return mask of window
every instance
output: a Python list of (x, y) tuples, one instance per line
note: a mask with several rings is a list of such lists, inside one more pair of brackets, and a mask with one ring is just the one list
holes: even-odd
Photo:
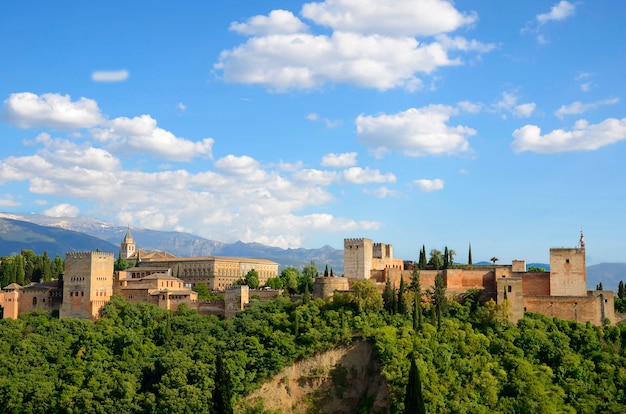
[(508, 291), (509, 293), (512, 292), (512, 286), (509, 285), (508, 287)]
[(37, 297), (33, 297), (32, 303), (33, 301), (33, 306), (37, 305)]
[(566, 259), (566, 264), (569, 264), (570, 260), (568, 259)]

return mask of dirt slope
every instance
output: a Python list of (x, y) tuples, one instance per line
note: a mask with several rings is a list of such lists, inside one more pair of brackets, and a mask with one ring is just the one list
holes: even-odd
[(373, 349), (369, 343), (363, 341), (322, 353), (298, 362), (284, 369), (271, 380), (245, 399), (245, 404), (253, 406), (262, 404), (265, 409), (273, 412), (292, 413), (388, 413), (389, 397), (386, 383), (380, 372), (380, 365), (373, 355)]

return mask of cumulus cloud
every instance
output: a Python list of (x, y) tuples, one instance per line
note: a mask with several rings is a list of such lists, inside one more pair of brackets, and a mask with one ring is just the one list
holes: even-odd
[(424, 192), (429, 192), (441, 190), (444, 188), (444, 181), (440, 179), (419, 179), (414, 181), (413, 180), (413, 184), (417, 186), (420, 190)]
[[(109, 120), (102, 116), (97, 103), (93, 100), (82, 97), (76, 101), (72, 101), (70, 96), (50, 93), (39, 96), (29, 92), (11, 94), (4, 102), (2, 116), (4, 120), (21, 128), (52, 128), (60, 130), (74, 130), (88, 128), (93, 138), (108, 145), (107, 149), (113, 152), (134, 152), (153, 155), (175, 161), (187, 161), (198, 156), (212, 159), (212, 148), (215, 141), (211, 138), (205, 138), (197, 142), (177, 137), (172, 133), (157, 126), (157, 122), (149, 114), (131, 118), (122, 117)], [(107, 156), (103, 152), (100, 156)]]
[(344, 153), (338, 154), (332, 153), (325, 155), (322, 159), (321, 165), (326, 167), (341, 168), (356, 165), (357, 161), (356, 158), (358, 153), (354, 152)]
[(580, 120), (575, 123), (573, 130), (569, 131), (558, 129), (541, 136), (541, 129), (535, 125), (526, 125), (514, 131), (512, 147), (515, 152), (521, 152), (528, 151), (540, 153), (552, 153), (570, 151), (578, 151), (595, 150), (622, 140), (626, 139), (626, 118), (619, 119), (609, 118), (597, 124), (590, 124), (585, 120)]
[[(29, 155), (0, 158), (0, 183), (24, 182), (32, 194), (38, 195), (37, 205), (55, 205), (44, 212), (56, 216), (72, 216), (86, 210), (97, 210), (101, 217), (116, 216), (121, 223), (166, 230), (188, 231), (211, 239), (229, 242), (239, 240), (261, 242), (281, 247), (298, 247), (315, 237), (318, 232), (344, 234), (348, 232), (373, 230), (381, 227), (382, 223), (375, 221), (356, 221), (343, 217), (337, 217), (324, 211), (324, 205), (332, 201), (334, 195), (325, 187), (391, 183), (396, 181), (395, 175), (374, 169), (355, 167), (356, 153), (328, 154), (324, 159), (325, 166), (336, 165), (329, 171), (303, 169), (301, 161), (264, 164), (247, 155), (228, 155), (213, 161), (211, 156), (212, 138), (194, 144), (158, 127), (156, 120), (148, 115), (135, 117), (121, 117), (110, 120), (101, 118), (87, 133), (76, 133), (76, 128), (64, 133), (66, 137), (54, 137), (48, 132), (40, 132), (35, 138), (23, 141), (26, 149), (35, 152)], [(185, 159), (201, 154), (210, 159), (197, 172), (173, 168), (157, 162), (149, 164), (149, 171), (141, 171), (151, 159), (129, 157), (122, 163), (116, 154), (130, 152), (154, 155), (174, 160)], [(1, 197), (0, 204), (13, 206), (18, 204), (10, 197)], [(63, 102), (74, 104), (69, 97), (61, 97)], [(32, 95), (43, 103), (51, 101)]]
[(250, 18), (244, 23), (232, 22), (229, 29), (246, 35), (260, 35), (283, 34), (300, 33), (308, 31), (307, 26), (290, 11), (282, 10), (273, 10), (268, 16), (258, 15)]
[(94, 71), (91, 76), (93, 81), (98, 82), (118, 82), (125, 81), (129, 76), (129, 72), (126, 70), (118, 70), (114, 71)]
[(46, 127), (64, 130), (84, 128), (89, 128), (100, 124), (103, 120), (97, 103), (93, 100), (82, 97), (76, 101), (71, 101), (70, 95), (64, 95), (49, 93), (39, 96), (30, 92), (12, 93), (3, 103), (2, 116), (5, 121), (21, 128), (29, 128)]
[(120, 117), (107, 122), (103, 128), (94, 129), (92, 133), (95, 139), (108, 145), (112, 151), (129, 151), (153, 154), (166, 159), (180, 161), (187, 161), (197, 156), (211, 158), (214, 141), (211, 137), (197, 142), (177, 137), (172, 133), (157, 126), (157, 121), (149, 115), (142, 115), (134, 118)]
[(613, 105), (619, 103), (619, 98), (612, 98), (604, 100), (590, 103), (583, 103), (579, 101), (576, 101), (570, 104), (561, 106), (554, 114), (561, 120), (565, 115), (578, 115), (601, 106), (608, 105)]
[(382, 91), (399, 87), (415, 91), (422, 82), (415, 76), (415, 72), (430, 73), (439, 67), (460, 64), (459, 60), (449, 58), (445, 49), (439, 43), (421, 44), (413, 38), (393, 38), (376, 35), (366, 36), (354, 33), (335, 32), (332, 36), (302, 34), (276, 35), (252, 38), (245, 43), (232, 50), (223, 51), (215, 68), (222, 71), (224, 81), (231, 82), (265, 85), (275, 91), (282, 92), (294, 89), (308, 90), (318, 88), (328, 83), (347, 83), (363, 87), (378, 89)]
[(65, 203), (62, 203), (45, 210), (43, 213), (48, 216), (55, 217), (76, 217), (80, 214), (80, 209), (76, 206)]
[(536, 17), (537, 22), (542, 25), (550, 21), (557, 21), (564, 20), (569, 17), (573, 15), (575, 11), (575, 4), (563, 0), (558, 3), (552, 7), (550, 11), (546, 13), (538, 14)]
[(307, 3), (302, 8), (302, 15), (320, 25), (329, 27), (337, 31), (370, 34), (381, 34), (391, 36), (431, 36), (436, 34), (454, 31), (460, 27), (474, 23), (478, 18), (475, 13), (460, 13), (450, 2), (441, 0), (412, 1), (402, 0), (363, 0), (358, 2), (347, 0), (327, 0), (323, 2)]
[(398, 151), (413, 157), (431, 155), (455, 154), (468, 151), (470, 149), (467, 137), (476, 134), (474, 129), (460, 125), (454, 126), (448, 125), (451, 116), (456, 115), (458, 110), (449, 106), (439, 105), (431, 105), (421, 108), (413, 108), (395, 114), (371, 116), (360, 115), (356, 120), (358, 140), (379, 155), (392, 151)]
[(327, 84), (346, 83), (362, 87), (383, 90), (402, 88), (412, 91), (420, 89), (423, 82), (416, 74), (430, 74), (442, 66), (462, 64), (459, 58), (449, 56), (448, 51), (486, 53), (494, 47), (460, 37), (441, 37), (430, 43), (417, 41), (416, 36), (431, 36), (453, 31), (476, 21), (478, 17), (473, 13), (465, 14), (458, 11), (448, 1), (430, 0), (417, 2), (406, 0), (366, 0), (357, 2), (344, 0), (328, 0), (320, 3), (308, 3), (303, 6), (301, 15), (314, 23), (331, 29), (331, 34), (315, 34), (289, 11), (275, 9), (267, 16), (256, 16), (243, 23), (231, 23), (231, 30), (254, 36), (232, 50), (223, 50), (214, 68), (221, 73), (224, 81), (231, 82), (262, 85), (276, 92), (317, 89)]

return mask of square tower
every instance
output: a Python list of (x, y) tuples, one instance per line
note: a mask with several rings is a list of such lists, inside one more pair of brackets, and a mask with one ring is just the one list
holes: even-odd
[(550, 296), (587, 296), (585, 248), (552, 248), (550, 251)]
[(84, 319), (96, 319), (100, 310), (110, 299), (113, 288), (114, 254), (104, 252), (73, 252), (66, 254), (65, 265), (65, 271), (63, 277), (63, 302), (59, 313), (60, 318), (70, 317)]
[(371, 239), (363, 238), (358, 238), (354, 239), (344, 239), (344, 277), (355, 279), (369, 279), (372, 268), (373, 248), (373, 244)]

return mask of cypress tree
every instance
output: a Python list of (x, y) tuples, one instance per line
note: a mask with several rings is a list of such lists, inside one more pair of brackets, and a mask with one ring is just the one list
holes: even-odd
[(449, 251), (447, 246), (445, 246), (444, 253), (443, 264), (443, 268), (446, 269), (449, 267)]
[(414, 355), (411, 358), (411, 365), (409, 373), (409, 377), (406, 390), (404, 404), (404, 414), (424, 414), (426, 413), (419, 368), (418, 370)]
[(385, 285), (385, 286), (382, 297), (383, 299), (383, 304), (384, 308), (388, 313), (392, 314), (393, 312), (393, 301), (392, 296), (393, 294), (390, 280), (388, 279)]
[(304, 292), (302, 302), (303, 300), (303, 304), (308, 304), (310, 301), (310, 296), (311, 298), (308, 282), (305, 286), (305, 290)]
[(472, 265), (473, 264), (472, 261), (472, 257), (471, 242), (469, 245), (468, 261), (468, 265)]
[(212, 395), (213, 411), (219, 414), (233, 414), (234, 412), (232, 405), (232, 392), (230, 375), (222, 359), (221, 352), (218, 351), (216, 357), (215, 366), (216, 364), (216, 371), (214, 380), (215, 384), (215, 388)]
[(327, 263), (325, 269), (324, 273), (324, 277), (329, 277), (329, 273), (328, 266)]
[(620, 281), (618, 287), (618, 298), (623, 299), (626, 293), (625, 290), (624, 282), (622, 281)]
[(436, 316), (437, 325), (438, 331), (441, 326), (441, 320), (442, 316), (446, 311), (447, 300), (446, 293), (446, 288), (441, 272), (437, 272), (435, 279), (434, 288), (432, 295), (432, 300)]
[(412, 277), (411, 281), (410, 288), (414, 293), (413, 314), (413, 327), (415, 331), (421, 330), (422, 324), (422, 295), (420, 279), (420, 270), (415, 266), (412, 272)]
[(401, 275), (400, 288), (399, 286), (398, 297), (397, 306), (399, 314), (405, 314), (407, 310), (406, 307), (404, 295), (407, 289), (404, 281), (402, 276)]

